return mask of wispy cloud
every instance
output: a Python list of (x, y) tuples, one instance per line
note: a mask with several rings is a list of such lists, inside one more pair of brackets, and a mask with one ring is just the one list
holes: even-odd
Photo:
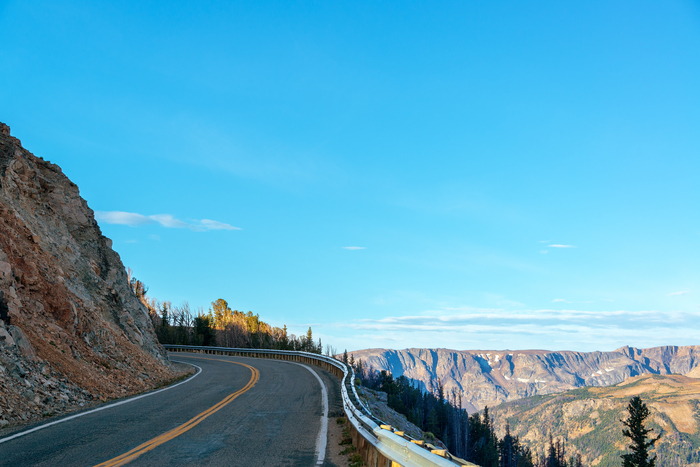
[(221, 230), (241, 230), (240, 228), (221, 222), (208, 219), (185, 221), (180, 220), (169, 214), (144, 215), (137, 213), (118, 211), (96, 211), (95, 215), (98, 220), (109, 224), (128, 225), (126, 226), (137, 227), (147, 225), (159, 225), (168, 228), (188, 229), (194, 231)]
[(560, 298), (556, 298), (552, 300), (553, 303), (562, 302), (566, 303), (570, 303), (572, 302), (565, 300), (567, 299)]
[[(544, 332), (547, 327), (582, 326), (589, 328), (602, 328), (615, 323), (633, 321), (637, 323), (636, 328), (653, 328), (658, 322), (670, 319), (674, 314), (655, 311), (645, 311), (633, 312), (625, 311), (603, 312), (594, 312), (578, 310), (530, 310), (519, 313), (505, 312), (501, 310), (482, 310), (470, 314), (439, 316), (406, 316), (390, 317), (379, 319), (363, 319), (340, 323), (335, 323), (340, 327), (370, 330), (425, 330), (456, 331), (455, 326), (463, 326), (468, 327), (479, 326), (503, 330), (503, 326), (508, 325), (532, 326)], [(672, 321), (679, 321), (690, 322), (698, 317), (697, 313), (685, 313), (680, 316), (676, 315)], [(699, 328), (695, 324), (692, 328)]]
[(328, 325), (339, 329), (350, 330), (345, 332), (375, 333), (382, 336), (393, 334), (401, 338), (401, 342), (413, 347), (426, 336), (430, 337), (424, 345), (451, 345), (455, 348), (480, 348), (471, 345), (483, 346), (488, 341), (498, 342), (496, 348), (542, 348), (542, 343), (547, 342), (549, 346), (562, 346), (606, 350), (628, 344), (639, 346), (665, 345), (678, 341), (678, 330), (683, 329), (686, 334), (700, 331), (700, 312), (666, 312), (654, 310), (632, 311), (622, 310), (610, 311), (564, 310), (544, 309), (535, 310), (527, 309), (515, 310), (461, 307), (457, 309), (447, 309), (426, 311), (416, 315), (392, 316), (376, 319), (359, 319), (333, 323)]
[(366, 249), (366, 247), (352, 246), (348, 246), (344, 247), (340, 247), (343, 249), (350, 250), (362, 250)]
[(542, 254), (546, 254), (550, 251), (546, 250), (540, 250), (539, 253)]
[(691, 293), (690, 291), (679, 291), (677, 292), (673, 292), (668, 294), (668, 296), (676, 296), (683, 295)]
[(551, 248), (576, 248), (575, 246), (566, 244), (551, 244), (547, 246)]
[(167, 214), (161, 214), (159, 215), (153, 215), (148, 217), (154, 220), (158, 223), (165, 227), (170, 228), (189, 228), (194, 230), (197, 226), (192, 225), (180, 220), (175, 218), (171, 215)]
[(200, 224), (209, 230), (241, 230), (240, 228), (221, 222), (208, 219), (201, 219)]
[(105, 222), (111, 224), (129, 225), (135, 227), (155, 223), (156, 221), (150, 217), (135, 213), (116, 211), (96, 211), (95, 214), (97, 219)]

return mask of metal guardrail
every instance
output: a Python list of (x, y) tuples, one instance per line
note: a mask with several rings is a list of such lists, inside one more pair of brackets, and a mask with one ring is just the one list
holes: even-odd
[(355, 375), (352, 367), (332, 357), (307, 352), (264, 349), (251, 349), (201, 346), (163, 345), (166, 349), (174, 351), (193, 351), (214, 354), (222, 354), (263, 358), (288, 357), (292, 360), (298, 360), (309, 359), (328, 364), (342, 371), (341, 393), (346, 416), (358, 433), (380, 453), (392, 462), (392, 466), (397, 465), (405, 467), (450, 467), (461, 466), (478, 467), (476, 465), (453, 456), (446, 450), (437, 448), (429, 443), (411, 438), (403, 432), (395, 429), (372, 415), (362, 403), (357, 393), (354, 382)]

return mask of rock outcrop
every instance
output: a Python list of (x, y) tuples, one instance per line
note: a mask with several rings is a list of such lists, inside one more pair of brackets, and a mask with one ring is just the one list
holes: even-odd
[(611, 352), (587, 352), (530, 350), (520, 351), (460, 351), (444, 349), (410, 349), (400, 350), (370, 349), (351, 352), (355, 360), (361, 359), (364, 366), (379, 370), (388, 370), (396, 377), (403, 375), (421, 382), (426, 390), (440, 382), (444, 387), (446, 395), (454, 391), (461, 395), (464, 408), (472, 412), (504, 402), (536, 395), (550, 394), (587, 386), (607, 386), (619, 383), (631, 377), (644, 374), (696, 374), (700, 365), (700, 346), (667, 346), (647, 349), (624, 347)]
[(175, 376), (164, 349), (158, 343), (146, 310), (131, 290), (124, 267), (110, 240), (103, 236), (86, 201), (80, 197), (78, 187), (66, 177), (58, 166), (33, 155), (22, 147), (19, 140), (11, 136), (8, 125), (0, 124), (0, 295), (0, 316), (5, 303), (8, 317), (0, 322), (0, 427), (71, 410), (97, 400), (104, 400), (143, 391)]

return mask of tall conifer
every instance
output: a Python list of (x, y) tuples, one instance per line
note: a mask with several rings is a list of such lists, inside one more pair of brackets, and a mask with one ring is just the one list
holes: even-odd
[(648, 450), (653, 447), (656, 442), (660, 437), (648, 438), (649, 434), (654, 430), (648, 429), (644, 426), (645, 420), (649, 417), (650, 412), (646, 405), (639, 396), (635, 396), (630, 401), (627, 408), (629, 416), (627, 420), (622, 420), (622, 422), (627, 428), (623, 429), (623, 435), (631, 440), (632, 444), (629, 448), (632, 452), (621, 455), (623, 462), (623, 467), (655, 467), (656, 455), (650, 458)]

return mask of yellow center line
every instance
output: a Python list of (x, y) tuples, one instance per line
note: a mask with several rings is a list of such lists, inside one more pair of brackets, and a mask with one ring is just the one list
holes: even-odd
[(194, 417), (185, 423), (144, 443), (117, 457), (99, 464), (94, 467), (114, 467), (124, 465), (132, 461), (140, 456), (166, 442), (179, 436), (192, 428), (208, 417), (216, 412), (231, 402), (237, 397), (250, 389), (255, 385), (259, 378), (259, 371), (255, 368), (249, 365), (243, 363), (225, 360), (201, 357), (188, 356), (190, 358), (194, 358), (227, 362), (244, 366), (251, 370), (252, 374), (250, 379), (246, 386), (239, 390), (229, 395), (220, 402)]

